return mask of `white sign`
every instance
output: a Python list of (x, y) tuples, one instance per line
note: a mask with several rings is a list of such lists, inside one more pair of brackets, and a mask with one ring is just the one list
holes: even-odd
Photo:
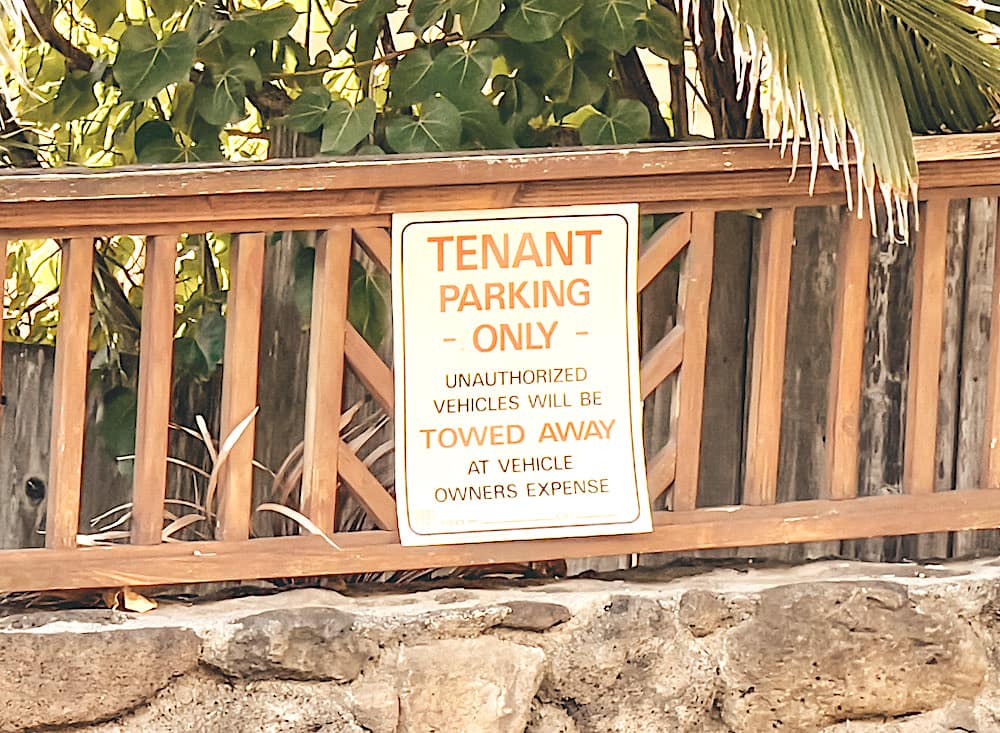
[(396, 489), (400, 536), (404, 546), (648, 532), (652, 529), (643, 458), (636, 305), (638, 206), (620, 205), (393, 215), (393, 294), (396, 406)]

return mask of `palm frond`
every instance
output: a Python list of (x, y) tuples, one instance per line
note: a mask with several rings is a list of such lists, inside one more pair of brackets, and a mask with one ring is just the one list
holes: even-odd
[(852, 144), (858, 196), (874, 211), (876, 194), (880, 194), (890, 218), (903, 233), (908, 229), (905, 199), (916, 197), (918, 175), (910, 129), (925, 132), (973, 130), (989, 122), (998, 108), (1000, 81), (1000, 49), (981, 39), (1000, 35), (999, 27), (969, 12), (956, 0), (724, 0), (743, 71), (756, 84), (766, 63), (769, 67), (768, 102), (772, 133), (780, 138), (783, 151), (788, 144), (796, 161), (803, 141), (809, 142), (813, 177), (821, 150), (832, 166), (843, 170), (850, 204), (854, 204), (850, 151)]
[[(22, 89), (31, 93), (31, 86), (18, 56), (20, 47), (24, 45), (29, 33), (39, 36), (38, 31), (32, 20), (25, 0), (0, 0), (0, 68), (6, 68), (12, 76), (15, 83)], [(9, 105), (13, 102), (14, 92), (5, 73), (0, 73), (0, 93)]]

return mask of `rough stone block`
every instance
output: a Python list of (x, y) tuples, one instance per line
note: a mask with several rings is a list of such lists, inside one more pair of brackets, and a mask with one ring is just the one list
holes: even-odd
[(532, 701), (538, 689), (543, 672), (544, 654), (538, 649), (487, 637), (472, 639), (454, 639), (401, 647), (398, 658), (397, 671), (400, 706), (400, 733), (523, 733), (528, 721)]

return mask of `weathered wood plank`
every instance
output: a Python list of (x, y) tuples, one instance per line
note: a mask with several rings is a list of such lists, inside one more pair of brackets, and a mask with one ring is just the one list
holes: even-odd
[(676, 439), (672, 439), (647, 462), (647, 487), (650, 499), (654, 501), (666, 491), (674, 480), (676, 473), (677, 445)]
[(676, 371), (681, 365), (684, 353), (684, 326), (675, 326), (666, 336), (643, 357), (641, 364), (640, 375), (641, 395), (643, 399), (649, 396), (665, 379)]
[(306, 412), (302, 504), (303, 512), (324, 531), (333, 532), (336, 522), (336, 496), (338, 476), (338, 452), (329, 449), (339, 441), (339, 425), (342, 405), (345, 335), (352, 239), (352, 231), (348, 226), (329, 230), (316, 246), (316, 251), (309, 359), (309, 379), (306, 403)]
[(389, 232), (384, 228), (378, 227), (355, 228), (355, 237), (378, 263), (387, 270), (391, 272), (391, 238)]
[(394, 409), (394, 387), (392, 371), (352, 325), (348, 323), (345, 334), (345, 356), (358, 378), (371, 393), (388, 414), (392, 414)]
[(1000, 488), (1000, 328), (995, 327), (1000, 321), (1000, 255), (1000, 247), (995, 244), (1000, 235), (1000, 226), (994, 226), (994, 250), (992, 280), (992, 296), (990, 306), (989, 352), (988, 373), (985, 413), (985, 430), (983, 438), (981, 473), (980, 484), (987, 488)]
[(0, 550), (35, 547), (44, 545), (44, 535), (40, 533), (46, 508), (45, 493), (47, 489), (51, 431), (54, 353), (52, 347), (7, 343), (2, 353), (6, 383), (7, 406), (0, 422)]
[(639, 256), (637, 278), (639, 291), (644, 290), (653, 280), (681, 251), (690, 242), (691, 232), (691, 212), (684, 212), (657, 230), (644, 245)]
[(935, 455), (932, 447), (936, 445), (939, 376), (944, 317), (944, 286), (947, 257), (947, 235), (949, 199), (936, 198), (928, 201), (921, 225), (920, 235), (916, 245), (908, 386), (906, 409), (906, 424), (902, 488), (904, 492), (913, 494), (934, 492)]
[(673, 510), (686, 511), (696, 508), (699, 479), (708, 323), (715, 244), (715, 212), (700, 212), (693, 215), (691, 239), (687, 249), (681, 277), (678, 307), (678, 325), (684, 328), (684, 354), (672, 406), (672, 434), (677, 439), (677, 454), (680, 458), (676, 470), (673, 493)]
[(765, 219), (762, 233), (752, 363), (750, 378), (750, 397), (743, 502), (752, 505), (774, 504), (777, 495), (778, 461), (779, 457), (782, 393), (784, 373), (792, 249), (794, 244), (794, 209), (772, 209)]
[(395, 501), (344, 441), (339, 440), (338, 444), (339, 470), (344, 482), (352, 491), (355, 496), (380, 529), (394, 530), (397, 528), (397, 513)]
[[(66, 170), (25, 173), (4, 171), (0, 176), (0, 203), (23, 201), (95, 200), (105, 198), (141, 198), (167, 195), (204, 196), (224, 194), (244, 195), (265, 192), (295, 192), (402, 187), (433, 188), (460, 180), (466, 183), (507, 185), (524, 181), (560, 181), (577, 178), (605, 179), (614, 178), (641, 179), (654, 176), (710, 173), (730, 175), (736, 181), (749, 171), (773, 171), (777, 178), (786, 178), (794, 165), (790, 155), (783, 158), (778, 150), (766, 143), (713, 142), (683, 143), (630, 148), (536, 151), (528, 153), (447, 153), (439, 155), (391, 156), (378, 160), (334, 159), (318, 162), (279, 160), (238, 164), (200, 164), (167, 168), (122, 167), (106, 170)], [(1000, 133), (918, 137), (914, 143), (917, 161), (921, 164), (921, 185), (926, 188), (925, 173), (936, 162), (990, 163), (1000, 157)], [(821, 174), (832, 173), (842, 181), (842, 175), (821, 161)], [(808, 185), (808, 176), (798, 176)]]
[(699, 506), (720, 506), (738, 503), (742, 484), (743, 448), (745, 425), (745, 379), (747, 372), (748, 329), (749, 325), (751, 263), (755, 236), (758, 231), (753, 217), (737, 212), (719, 212), (716, 227), (716, 255), (713, 268), (713, 288), (709, 317), (703, 427), (704, 434), (714, 436), (702, 446), (699, 494)]
[[(265, 237), (263, 233), (239, 234), (234, 243), (230, 263), (230, 289), (228, 295), (220, 428), (221, 440), (225, 440), (257, 407), (258, 379), (265, 248)], [(214, 534), (218, 540), (243, 540), (249, 537), (253, 495), (253, 465), (255, 442), (255, 425), (251, 423), (234, 444), (221, 474), (218, 519)]]
[(842, 224), (843, 229), (837, 255), (836, 296), (833, 319), (834, 324), (827, 415), (826, 443), (827, 461), (827, 497), (833, 499), (851, 499), (858, 494), (858, 458), (859, 450), (862, 370), (867, 308), (867, 292), (871, 222), (848, 211)]
[(133, 514), (131, 522), (131, 541), (135, 544), (156, 544), (160, 542), (164, 521), (164, 502), (166, 487), (169, 429), (171, 408), (177, 241), (171, 238), (147, 238), (143, 291), (142, 325), (140, 347), (136, 445), (133, 482)]
[(401, 548), (394, 532), (364, 532), (335, 535), (340, 551), (315, 536), (258, 539), (240, 542), (200, 542), (71, 550), (19, 550), (6, 553), (0, 569), (0, 592), (50, 589), (156, 585), (217, 580), (307, 576), (413, 568), (442, 567), (635, 553), (677, 551), (703, 548), (792, 543), (854, 537), (990, 527), (1000, 524), (1000, 490), (942, 492), (910, 496), (888, 495), (845, 501), (820, 500), (764, 506), (743, 506), (655, 513), (653, 533), (621, 536)]
[[(955, 488), (964, 488), (986, 485), (985, 453), (992, 440), (988, 433), (991, 419), (988, 415), (990, 394), (990, 366), (994, 325), (992, 305), (996, 286), (994, 278), (996, 262), (997, 213), (996, 202), (991, 199), (973, 199), (969, 204), (969, 220), (966, 262), (961, 360), (962, 368), (958, 425), (957, 458), (955, 466)], [(957, 533), (952, 540), (952, 555), (960, 557), (995, 551), (1000, 544), (996, 531)]]
[[(281, 220), (329, 220), (333, 218), (366, 219), (372, 215), (431, 210), (458, 210), (495, 208), (498, 190), (504, 191), (507, 183), (456, 184), (450, 179), (440, 185), (378, 189), (338, 189), (335, 196), (318, 190), (214, 194), (201, 196), (179, 196), (168, 190), (146, 198), (113, 198), (89, 200), (23, 201), (3, 204), (0, 233), (9, 238), (10, 232), (37, 231), (51, 235), (68, 231), (89, 231), (90, 226), (101, 232), (152, 231), (169, 222), (190, 231), (192, 222), (205, 222), (224, 221), (235, 231), (262, 230), (260, 211), (267, 211), (275, 229), (294, 228)], [(748, 171), (741, 174), (713, 173), (636, 177), (571, 179), (554, 186), (549, 178), (521, 184), (517, 202), (519, 206), (554, 206), (572, 204), (638, 203), (664, 211), (674, 211), (729, 208), (760, 208), (827, 203), (814, 197), (832, 197), (832, 204), (844, 201), (843, 174), (821, 167), (813, 186), (805, 174), (789, 181), (787, 170)], [(937, 187), (975, 189), (995, 176), (995, 160), (971, 160), (957, 163), (931, 163), (921, 167), (921, 191), (931, 194)], [(302, 228), (317, 229), (319, 224), (304, 224)], [(182, 186), (182, 181), (175, 181), (173, 191)], [(37, 222), (48, 222), (41, 230)]]
[(60, 299), (61, 317), (57, 328), (49, 474), (46, 522), (46, 548), (66, 549), (76, 547), (79, 520), (86, 406), (86, 387), (89, 364), (88, 344), (90, 329), (90, 310), (94, 249), (93, 240), (75, 239), (62, 244)]

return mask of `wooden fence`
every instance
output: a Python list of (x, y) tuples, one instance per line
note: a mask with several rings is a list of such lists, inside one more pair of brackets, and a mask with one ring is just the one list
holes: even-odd
[[(821, 165), (810, 197), (808, 170), (789, 181), (791, 163), (763, 144), (716, 145), (362, 160), (0, 174), (0, 239), (55, 238), (62, 240), (61, 320), (57, 336), (45, 548), (0, 551), (0, 591), (166, 584), (217, 580), (312, 575), (793, 543), (1000, 527), (1000, 328), (991, 333), (979, 489), (934, 491), (950, 200), (996, 195), (1000, 187), (1000, 135), (923, 138), (917, 144), (921, 173), (921, 220), (915, 252), (902, 493), (859, 497), (859, 428), (868, 290), (870, 222), (844, 216), (838, 245), (824, 469), (816, 479), (821, 499), (779, 502), (777, 490), (790, 278), (796, 207), (843, 202), (843, 175)], [(661, 412), (661, 442), (647, 445), (647, 476), (655, 510), (652, 534), (434, 547), (400, 547), (393, 496), (339, 435), (346, 367), (389, 415), (393, 407), (392, 369), (346, 321), (350, 255), (357, 245), (379, 266), (389, 268), (389, 216), (392, 212), (638, 202), (644, 214), (672, 214), (644, 243), (638, 268), (640, 290), (667, 276), (676, 278), (676, 303), (662, 337), (645, 344), (640, 377), (648, 415)], [(294, 230), (324, 231), (317, 240), (304, 435), (304, 474), (299, 507), (316, 525), (331, 535), (339, 550), (314, 535), (252, 538), (254, 433), (248, 430), (236, 445), (222, 475), (213, 541), (163, 542), (178, 234), (235, 232), (222, 387), (221, 435), (229, 434), (257, 405), (266, 234)], [(129, 544), (79, 548), (91, 280), (95, 237), (126, 233), (146, 237), (146, 265), (139, 367), (139, 408)], [(703, 480), (703, 400), (717, 212), (745, 209), (762, 211), (741, 504), (708, 508)], [(359, 501), (376, 529), (335, 533), (340, 491)]]

